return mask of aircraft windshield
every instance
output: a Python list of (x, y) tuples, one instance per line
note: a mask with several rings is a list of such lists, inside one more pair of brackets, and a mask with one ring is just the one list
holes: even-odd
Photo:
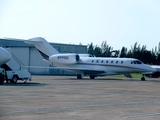
[(134, 60), (136, 61), (131, 61), (131, 64), (142, 64), (142, 62), (138, 60)]
[(136, 61), (137, 64), (142, 64), (142, 62), (140, 61)]
[(89, 54), (89, 57), (96, 57), (93, 55)]

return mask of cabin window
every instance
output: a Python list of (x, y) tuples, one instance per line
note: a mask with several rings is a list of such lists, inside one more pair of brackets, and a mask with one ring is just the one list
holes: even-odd
[(118, 64), (118, 61), (116, 61), (116, 64)]
[(108, 60), (105, 62), (108, 63)]
[(96, 62), (98, 63), (98, 59)]
[(123, 61), (121, 61), (121, 64), (123, 64)]
[(103, 60), (100, 62), (103, 63)]
[(94, 61), (95, 60), (92, 60), (92, 64)]
[(110, 62), (113, 63), (113, 61)]

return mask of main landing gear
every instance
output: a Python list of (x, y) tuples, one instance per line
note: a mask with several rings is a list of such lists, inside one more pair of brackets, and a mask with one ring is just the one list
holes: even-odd
[(90, 75), (90, 79), (95, 79), (96, 76), (94, 75)]
[(77, 74), (77, 79), (82, 79), (82, 75), (81, 74)]
[[(77, 74), (77, 79), (83, 79), (81, 78), (85, 75), (81, 74)], [(93, 75), (90, 75), (90, 77), (89, 75), (90, 79), (96, 79), (94, 78), (98, 76)]]

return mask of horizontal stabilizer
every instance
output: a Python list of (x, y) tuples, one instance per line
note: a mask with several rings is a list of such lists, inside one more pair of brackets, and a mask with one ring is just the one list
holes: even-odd
[(37, 38), (33, 38), (28, 40), (23, 41), (26, 43), (34, 45), (44, 59), (49, 60), (49, 56), (60, 53), (43, 38), (41, 37), (35, 37)]
[(38, 41), (30, 40), (31, 41), (28, 40), (23, 41), (28, 44), (32, 44), (43, 43), (42, 41)]

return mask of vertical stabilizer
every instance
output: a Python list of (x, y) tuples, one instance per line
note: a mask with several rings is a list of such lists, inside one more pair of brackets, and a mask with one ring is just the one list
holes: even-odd
[(40, 37), (35, 37), (37, 38), (33, 38), (25, 41), (23, 42), (34, 45), (40, 53), (44, 59), (48, 60), (50, 58), (48, 57), (54, 54), (58, 54), (59, 52), (47, 42), (44, 38)]

